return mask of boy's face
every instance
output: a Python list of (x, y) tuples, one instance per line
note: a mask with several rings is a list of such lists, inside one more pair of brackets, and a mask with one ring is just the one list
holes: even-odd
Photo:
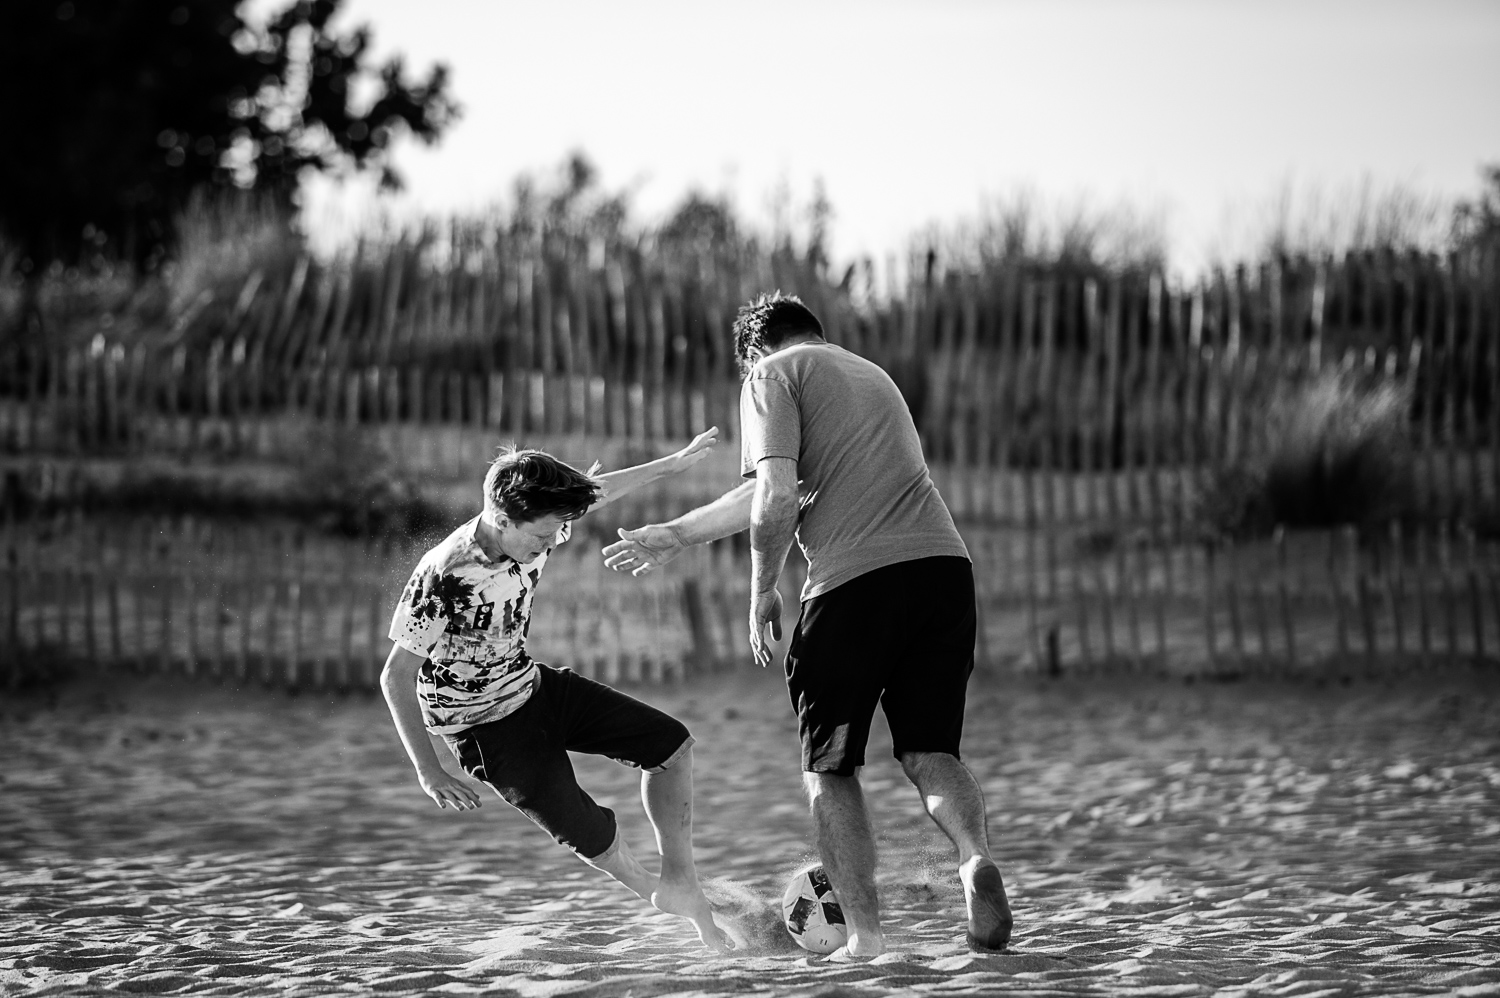
[(495, 514), (485, 513), (486, 522), (495, 529), (500, 549), (506, 556), (521, 564), (529, 563), (555, 546), (558, 533), (565, 521), (561, 516), (547, 515), (528, 521), (512, 520), (503, 513)]

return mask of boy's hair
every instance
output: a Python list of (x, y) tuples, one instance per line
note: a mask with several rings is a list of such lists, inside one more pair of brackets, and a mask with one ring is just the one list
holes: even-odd
[(504, 447), (491, 464), (484, 479), (483, 490), (486, 509), (501, 513), (512, 521), (529, 522), (551, 514), (570, 521), (581, 516), (602, 497), (598, 481), (589, 473), (582, 472), (541, 450)]
[(796, 296), (786, 295), (779, 291), (763, 294), (738, 310), (733, 327), (735, 351), (742, 373), (747, 372), (751, 365), (750, 352), (755, 349), (767, 351), (777, 347), (791, 337), (808, 334), (824, 337), (823, 327), (815, 315)]

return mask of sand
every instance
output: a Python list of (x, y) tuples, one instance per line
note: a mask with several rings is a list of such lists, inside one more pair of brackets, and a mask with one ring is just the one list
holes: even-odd
[[(870, 963), (835, 963), (794, 948), (772, 910), (786, 875), (812, 856), (810, 826), (799, 792), (794, 729), (778, 674), (746, 671), (631, 691), (685, 718), (699, 739), (697, 841), (701, 870), (746, 949), (726, 959), (699, 949), (685, 922), (657, 913), (559, 848), (495, 797), (474, 813), (441, 812), (420, 793), (377, 697), (303, 696), (164, 678), (93, 677), (0, 699), (0, 993), (29, 995), (180, 994), (790, 995), (861, 996), (902, 994), (1197, 995), (1500, 994), (1500, 677), (1453, 671), (1434, 678), (1329, 684), (975, 679), (966, 739), (968, 761), (987, 792), (993, 842), (1009, 885), (1018, 925), (1009, 953), (973, 955), (963, 947), (962, 899), (945, 839), (921, 816), (879, 724), (864, 781), (882, 842), (881, 882), (890, 953)], [(651, 852), (634, 774), (605, 760), (580, 759), (581, 780), (616, 811), (638, 854)]]

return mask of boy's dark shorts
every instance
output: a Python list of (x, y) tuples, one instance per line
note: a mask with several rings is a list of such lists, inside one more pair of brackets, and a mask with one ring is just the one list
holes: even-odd
[(787, 687), (799, 720), (804, 771), (850, 776), (862, 764), (876, 702), (885, 712), (893, 738), (893, 754), (899, 757), (908, 752), (940, 752), (959, 756), (967, 682), (973, 667), (977, 619), (972, 564), (962, 557), (942, 556), (897, 563), (865, 573), (805, 602), (786, 659)]
[(596, 803), (577, 783), (568, 751), (600, 755), (649, 772), (660, 772), (677, 762), (694, 744), (687, 728), (673, 717), (608, 686), (564, 670), (538, 664), (539, 679), (528, 701), (510, 715), (444, 737), (467, 774), (485, 783), (561, 843), (589, 861), (608, 858), (617, 834), (614, 812)]

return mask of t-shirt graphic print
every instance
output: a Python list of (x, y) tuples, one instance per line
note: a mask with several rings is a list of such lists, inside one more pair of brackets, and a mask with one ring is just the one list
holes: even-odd
[[(506, 557), (489, 560), (475, 538), (479, 517), (465, 523), (423, 556), (406, 585), (390, 626), (389, 639), (426, 660), (418, 673), (417, 690), (427, 728), (435, 734), (450, 734), (503, 717), (519, 708), (528, 698), (537, 670), (525, 648), (536, 587), (549, 555), (544, 553), (525, 565)], [(432, 572), (437, 576), (432, 591), (413, 601), (419, 585)], [(557, 544), (568, 540), (572, 524), (564, 523), (558, 534)]]

